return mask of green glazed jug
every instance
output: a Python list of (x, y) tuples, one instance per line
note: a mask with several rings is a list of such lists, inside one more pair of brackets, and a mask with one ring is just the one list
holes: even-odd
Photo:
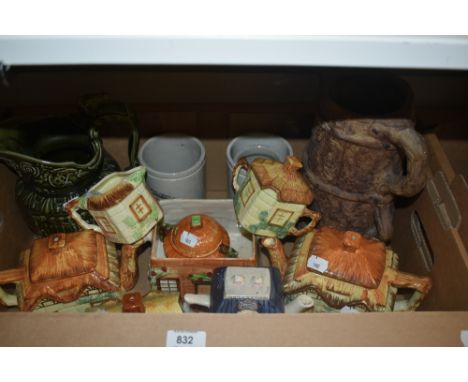
[[(18, 176), (15, 192), (17, 201), (28, 225), (33, 232), (40, 236), (47, 236), (54, 233), (78, 231), (80, 228), (68, 215), (63, 206), (68, 201), (81, 195), (106, 175), (120, 170), (116, 161), (104, 150), (99, 130), (103, 125), (127, 124), (130, 129), (128, 152), (131, 167), (135, 166), (139, 140), (136, 117), (123, 103), (112, 100), (105, 94), (95, 94), (82, 97), (80, 104), (80, 111), (74, 114), (45, 117), (15, 117), (0, 122), (0, 160)], [(93, 222), (91, 217), (85, 210), (81, 216), (89, 222)]]

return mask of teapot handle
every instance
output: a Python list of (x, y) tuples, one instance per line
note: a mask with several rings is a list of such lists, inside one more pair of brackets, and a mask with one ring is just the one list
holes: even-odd
[(389, 280), (391, 285), (398, 288), (407, 288), (414, 289), (414, 291), (410, 298), (395, 304), (394, 311), (412, 311), (416, 310), (422, 301), (424, 297), (428, 292), (432, 285), (432, 280), (428, 277), (423, 277), (417, 276), (402, 272), (394, 271), (393, 277)]
[(131, 168), (138, 165), (137, 156), (139, 145), (139, 133), (137, 127), (138, 123), (136, 114), (129, 109), (125, 103), (113, 100), (106, 93), (101, 93), (97, 94), (92, 94), (81, 97), (80, 105), (93, 120), (93, 127), (99, 127), (102, 123), (106, 123), (116, 121), (128, 124), (130, 131), (128, 146), (128, 155)]
[(289, 233), (293, 235), (294, 236), (299, 237), (304, 235), (307, 233), (312, 231), (316, 226), (321, 217), (321, 215), (319, 212), (313, 211), (307, 208), (305, 208), (302, 216), (305, 217), (309, 217), (311, 220), (306, 226), (300, 229), (293, 227), (290, 229)]
[(123, 290), (127, 291), (133, 288), (137, 282), (138, 276), (137, 251), (139, 244), (127, 245), (127, 244), (122, 246), (121, 253), (121, 262), (120, 267), (121, 283)]
[[(13, 283), (17, 283), (23, 281), (25, 275), (25, 271), (23, 267), (12, 269), (9, 270), (0, 271), (0, 285)], [(18, 306), (18, 299), (16, 295), (5, 292), (1, 286), (0, 287), (0, 304), (9, 307)]]
[(81, 216), (78, 212), (80, 208), (80, 196), (67, 202), (63, 205), (64, 209), (68, 214), (78, 225), (84, 229), (91, 230), (103, 234), (102, 229), (97, 225), (87, 223)]
[(407, 160), (407, 174), (396, 181), (393, 181), (383, 185), (379, 191), (383, 193), (391, 193), (395, 195), (410, 197), (414, 195), (424, 187), (427, 177), (428, 162), (427, 155), (427, 148), (423, 137), (414, 129), (413, 124), (410, 120), (403, 119), (399, 120), (393, 120), (385, 121), (374, 126), (374, 133), (378, 138), (382, 137), (386, 139), (396, 146), (402, 149)]
[(243, 167), (246, 171), (250, 171), (250, 166), (247, 160), (243, 157), (237, 161), (237, 162), (233, 169), (231, 182), (235, 192), (239, 192), (240, 186), (237, 180), (240, 171)]

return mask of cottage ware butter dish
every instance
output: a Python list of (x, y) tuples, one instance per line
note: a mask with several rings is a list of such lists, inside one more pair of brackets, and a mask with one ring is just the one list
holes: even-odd
[[(307, 294), (314, 299), (314, 312), (361, 311), (402, 311), (415, 310), (431, 288), (431, 280), (427, 277), (421, 277), (398, 271), (398, 255), (380, 241), (367, 239), (357, 232), (347, 231), (340, 231), (330, 227), (323, 227), (296, 240), (293, 251), (284, 280), (284, 291), (287, 296), (286, 300), (293, 299), (299, 294)], [(399, 288), (403, 291), (410, 291), (409, 294), (399, 294)]]
[[(94, 186), (85, 194), (67, 203), (64, 208), (82, 229), (91, 229), (103, 234), (111, 241), (116, 243), (131, 244), (143, 239), (163, 217), (163, 212), (158, 203), (148, 190), (145, 184), (145, 168), (140, 166), (127, 171), (110, 174)], [(98, 225), (90, 224), (83, 220), (77, 210), (88, 210)]]
[(180, 293), (181, 299), (187, 293), (207, 293), (211, 284), (211, 279), (214, 269), (225, 266), (255, 266), (257, 262), (258, 250), (258, 242), (254, 235), (242, 233), (238, 228), (234, 211), (232, 200), (172, 200), (161, 200), (161, 206), (165, 212), (165, 224), (153, 230), (149, 276), (150, 283), (153, 289), (163, 292)]
[(91, 230), (72, 233), (59, 233), (34, 241), (31, 248), (21, 253), (21, 267), (0, 272), (0, 285), (16, 283), (16, 295), (8, 294), (0, 287), (0, 304), (11, 306), (18, 306), (21, 311), (81, 311), (92, 304), (100, 303), (109, 299), (120, 298), (121, 293), (134, 287), (137, 278), (136, 247), (124, 244), (120, 254), (114, 244), (106, 240), (104, 236)]

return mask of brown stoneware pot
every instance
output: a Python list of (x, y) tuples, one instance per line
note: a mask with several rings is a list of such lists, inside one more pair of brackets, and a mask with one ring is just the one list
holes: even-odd
[(421, 191), (425, 185), (427, 176), (427, 150), (423, 138), (414, 130), (412, 122), (405, 119), (385, 120), (363, 119), (348, 120), (321, 122), (313, 130), (312, 135), (304, 154), (304, 175), (312, 187), (315, 195), (314, 209), (322, 214), (321, 224), (341, 229), (357, 231), (368, 237), (377, 237), (384, 241), (391, 240), (393, 228), (392, 224), (394, 208), (394, 196), (410, 197)]

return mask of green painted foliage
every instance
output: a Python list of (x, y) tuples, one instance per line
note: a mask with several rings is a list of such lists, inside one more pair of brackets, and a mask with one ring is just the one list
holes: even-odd
[(195, 274), (191, 274), (189, 277), (191, 280), (197, 282), (195, 281), (211, 282), (211, 277), (210, 277), (205, 273), (199, 273)]
[(144, 168), (139, 169), (141, 170), (134, 172), (136, 173), (131, 174), (127, 177), (127, 181), (135, 184), (139, 184), (143, 182), (144, 182), (145, 174), (146, 172)]
[(249, 227), (249, 231), (255, 233), (261, 230), (266, 230), (274, 232), (279, 239), (283, 238), (287, 236), (289, 232), (293, 225), (292, 221), (288, 223), (285, 226), (281, 227), (270, 225), (267, 220), (268, 216), (268, 211), (262, 210), (258, 215), (259, 223), (255, 224), (251, 224)]

